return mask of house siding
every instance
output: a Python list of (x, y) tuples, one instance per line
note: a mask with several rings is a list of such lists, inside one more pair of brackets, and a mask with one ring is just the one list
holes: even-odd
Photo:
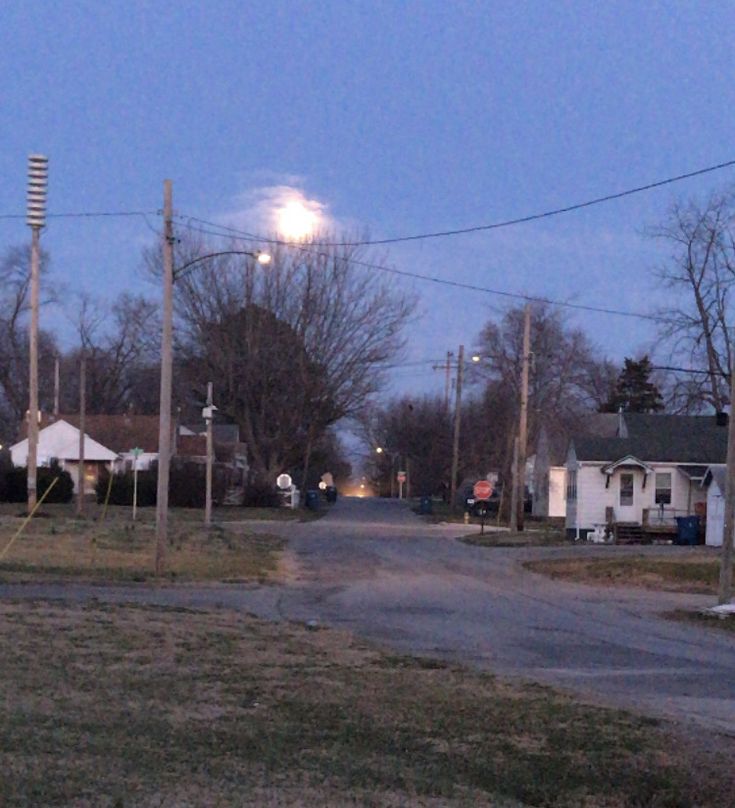
[[(656, 510), (655, 497), (655, 473), (672, 473), (672, 502), (666, 508), (669, 516), (672, 510), (681, 515), (693, 512), (696, 504), (705, 501), (705, 493), (693, 483), (690, 490), (690, 481), (675, 465), (650, 463), (654, 471), (648, 475), (644, 485), (644, 474), (641, 469), (631, 468), (619, 469), (614, 472), (606, 489), (607, 476), (600, 471), (607, 464), (602, 462), (590, 462), (578, 463), (574, 460), (577, 473), (577, 500), (573, 508), (568, 501), (567, 530), (578, 529), (583, 535), (606, 521), (606, 509), (612, 506), (615, 521), (631, 521), (642, 523), (644, 509)], [(632, 473), (634, 480), (633, 506), (629, 509), (620, 507), (620, 479), (621, 473)]]

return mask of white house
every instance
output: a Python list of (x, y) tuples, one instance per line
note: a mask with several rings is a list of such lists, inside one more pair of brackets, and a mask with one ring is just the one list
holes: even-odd
[[(63, 470), (70, 472), (76, 491), (78, 478), (80, 433), (78, 429), (64, 420), (58, 420), (39, 430), (37, 458), (38, 466), (48, 466), (55, 458)], [(85, 476), (85, 493), (93, 493), (101, 466), (110, 470), (119, 457), (116, 453), (91, 438), (85, 433), (84, 442)], [(12, 461), (15, 466), (23, 466), (27, 465), (28, 449), (28, 439), (25, 438), (9, 448)]]
[(628, 413), (622, 417), (617, 437), (607, 438), (574, 435), (570, 443), (566, 465), (567, 480), (566, 491), (567, 508), (566, 527), (568, 535), (585, 537), (590, 531), (606, 526), (620, 541), (641, 539), (656, 533), (674, 534), (676, 528), (676, 517), (705, 513), (706, 494), (701, 484), (709, 465), (724, 463), (727, 443), (727, 422), (720, 416), (687, 416)]

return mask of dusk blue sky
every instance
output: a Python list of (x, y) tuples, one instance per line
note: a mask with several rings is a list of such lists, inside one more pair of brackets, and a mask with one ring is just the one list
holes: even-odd
[[(173, 179), (176, 211), (208, 219), (228, 217), (255, 231), (264, 228), (263, 204), (290, 188), (321, 209), (334, 225), (367, 230), (376, 238), (481, 224), (561, 206), (735, 158), (733, 129), (735, 5), (722, 2), (296, 2), (138, 2), (6, 1), (0, 7), (0, 141), (0, 214), (24, 213), (26, 155), (35, 150), (50, 156), (50, 212), (159, 210), (164, 177)], [(675, 199), (703, 195), (735, 180), (733, 169), (557, 218), (489, 233), (401, 245), (387, 251), (388, 261), (397, 267), (496, 288), (588, 304), (650, 312), (666, 300), (652, 271), (666, 256), (642, 231), (660, 220)], [(142, 219), (53, 219), (42, 237), (58, 283), (109, 298), (123, 289), (149, 291), (138, 272), (141, 248), (155, 237)], [(406, 359), (439, 358), (462, 342), (470, 348), (484, 323), (507, 305), (507, 300), (420, 283), (406, 284), (420, 294), (418, 316), (410, 326)], [(596, 314), (569, 314), (613, 360), (656, 347), (651, 324)], [(397, 370), (392, 390), (441, 391), (444, 377), (428, 368)], [(0, 248), (28, 240), (23, 220), (0, 220)], [(44, 327), (70, 333), (61, 311), (47, 311)]]

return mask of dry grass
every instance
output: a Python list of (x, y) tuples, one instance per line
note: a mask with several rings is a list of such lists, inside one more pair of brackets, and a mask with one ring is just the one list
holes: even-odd
[(582, 583), (633, 586), (659, 590), (690, 593), (714, 594), (717, 590), (720, 564), (717, 552), (701, 549), (694, 549), (687, 555), (678, 554), (674, 557), (642, 555), (628, 555), (618, 558), (575, 558), (543, 560), (528, 562), (523, 566), (532, 571), (558, 578)]
[[(34, 518), (0, 561), (0, 580), (34, 580), (73, 576), (89, 580), (143, 581), (152, 577), (155, 554), (155, 527), (151, 514), (134, 523), (119, 512), (113, 513), (102, 523), (99, 518), (77, 519), (62, 510), (48, 510), (45, 517)], [(190, 512), (176, 511), (171, 514), (166, 566), (168, 579), (180, 580), (264, 579), (276, 569), (283, 540), (272, 536), (247, 532), (245, 527), (213, 528), (207, 531), (198, 519), (193, 519)], [(8, 546), (21, 522), (21, 518), (4, 516), (0, 520), (0, 554)]]
[(531, 527), (521, 532), (496, 531), (492, 532), (488, 531), (481, 535), (478, 531), (462, 537), (461, 541), (468, 544), (487, 547), (538, 547), (568, 545), (573, 544), (566, 537), (564, 532), (545, 525), (543, 528)]
[(718, 769), (651, 722), (612, 710), (582, 706), (543, 687), (503, 685), (491, 677), (431, 662), (382, 654), (340, 633), (263, 622), (231, 612), (197, 612), (123, 606), (86, 608), (26, 602), (0, 605), (0, 638), (4, 651), (0, 674), (0, 802), (4, 806), (143, 806), (559, 806), (585, 808), (724, 806), (731, 797)]

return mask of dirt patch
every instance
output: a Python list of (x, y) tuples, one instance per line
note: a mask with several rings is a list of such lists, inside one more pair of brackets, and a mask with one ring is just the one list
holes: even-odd
[(297, 624), (270, 624), (237, 613), (127, 606), (67, 606), (25, 602), (0, 605), (0, 641), (4, 650), (0, 676), (0, 789), (5, 805), (145, 806), (352, 805), (628, 807), (721, 806), (729, 802), (728, 761), (702, 757), (670, 735), (666, 726), (619, 711), (582, 705), (539, 685), (511, 686), (483, 673), (382, 653), (339, 631), (309, 631)]
[(714, 594), (717, 590), (719, 575), (719, 558), (711, 552), (694, 550), (689, 556), (665, 557), (645, 555), (628, 555), (618, 558), (581, 558), (551, 559), (526, 562), (524, 566), (529, 570), (556, 578), (597, 585), (637, 586), (649, 589), (689, 593)]

